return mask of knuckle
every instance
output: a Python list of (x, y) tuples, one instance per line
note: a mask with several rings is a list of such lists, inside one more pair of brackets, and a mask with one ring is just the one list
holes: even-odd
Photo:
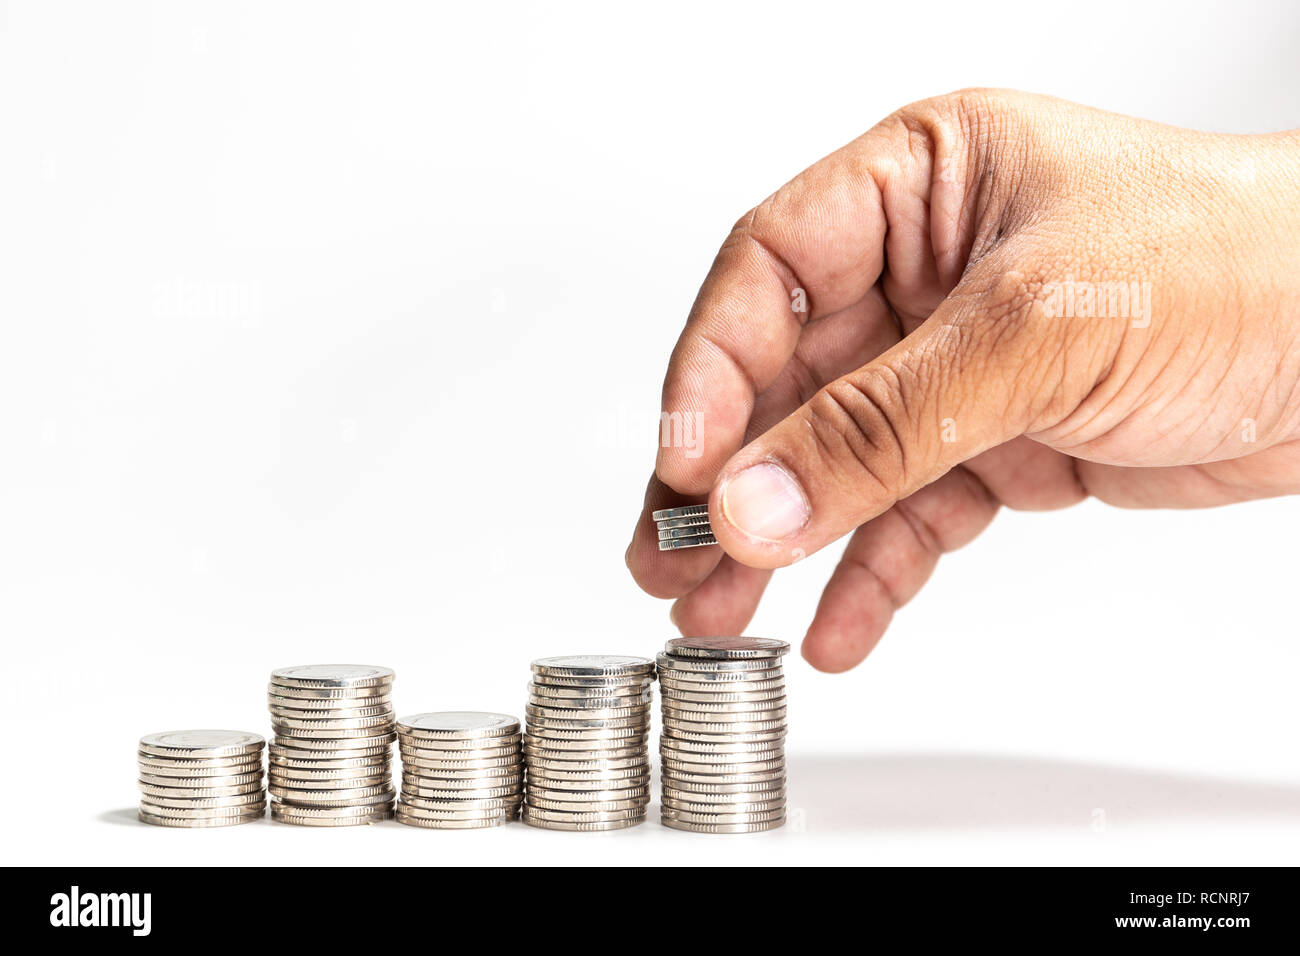
[(870, 491), (892, 497), (909, 482), (911, 471), (908, 449), (915, 447), (915, 429), (908, 411), (906, 378), (887, 368), (874, 366), (829, 384), (805, 406), (806, 422), (819, 456), (835, 476), (854, 485), (867, 484)]

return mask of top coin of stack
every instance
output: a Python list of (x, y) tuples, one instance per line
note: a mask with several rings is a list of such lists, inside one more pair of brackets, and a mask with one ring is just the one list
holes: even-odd
[(658, 534), (658, 546), (661, 551), (695, 547), (717, 543), (709, 524), (708, 507), (705, 503), (658, 510), (652, 512), (652, 519), (656, 523)]
[(220, 827), (250, 822), (263, 816), (266, 804), (262, 757), (265, 740), (257, 734), (224, 730), (186, 730), (145, 735), (139, 742), (139, 788), (141, 792), (139, 819), (150, 824), (183, 828)]
[(784, 641), (739, 637), (672, 639), (657, 659), (662, 692), (663, 732), (660, 738), (663, 824), (674, 829), (713, 833), (736, 833), (775, 829), (786, 821), (786, 768), (784, 746), (786, 730), (786, 689), (780, 659), (790, 648)]
[(268, 703), (276, 736), (270, 748), (269, 777), (273, 820), (310, 826), (346, 826), (364, 824), (392, 817), (394, 796), (391, 767), (391, 742), (396, 738), (391, 694), (394, 672), (388, 668), (363, 665), (304, 665), (273, 670), (268, 691)]
[(614, 830), (643, 823), (650, 797), (648, 743), (654, 664), (648, 658), (608, 655), (577, 655), (539, 659), (532, 664), (525, 743), (527, 778), (523, 821), (538, 828), (574, 831)]
[(475, 829), (496, 826), (516, 818), (523, 798), (523, 761), (519, 720), (509, 715), (485, 712), (450, 711), (413, 715), (396, 721), (402, 764), (402, 790), (396, 813), (399, 822), (429, 829)]

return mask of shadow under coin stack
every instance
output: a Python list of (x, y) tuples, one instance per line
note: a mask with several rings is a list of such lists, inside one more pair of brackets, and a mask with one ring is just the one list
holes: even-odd
[(266, 793), (263, 776), (264, 738), (256, 734), (223, 730), (187, 730), (146, 735), (139, 742), (140, 821), (161, 826), (188, 828), (222, 827), (251, 822), (265, 815)]
[(419, 714), (396, 721), (402, 765), (402, 788), (396, 814), (400, 823), (431, 829), (477, 829), (501, 825), (517, 817), (523, 797), (523, 763), (519, 720), (508, 715), (484, 712), (451, 711)]
[(658, 532), (658, 547), (660, 551), (674, 550), (716, 544), (716, 538), (712, 533), (706, 503), (658, 510), (651, 513)]
[(647, 658), (605, 655), (581, 655), (544, 658), (533, 662), (525, 741), (527, 776), (523, 821), (532, 826), (552, 830), (589, 831), (622, 829), (644, 822), (650, 797), (648, 743), (655, 664)]
[(776, 829), (786, 821), (786, 766), (784, 744), (787, 727), (785, 685), (780, 657), (790, 650), (786, 642), (757, 637), (675, 638), (657, 658), (662, 695), (663, 731), (660, 739), (663, 825), (674, 829), (712, 833), (741, 833)]
[(276, 737), (270, 747), (269, 774), (272, 819), (279, 822), (311, 826), (349, 826), (366, 824), (393, 817), (394, 792), (391, 765), (391, 744), (395, 737), (391, 690), (395, 672), (387, 668), (362, 665), (304, 665), (273, 670), (267, 698)]

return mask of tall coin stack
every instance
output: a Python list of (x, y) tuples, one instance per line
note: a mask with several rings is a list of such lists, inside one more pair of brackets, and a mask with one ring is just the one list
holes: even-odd
[(663, 825), (680, 830), (714, 833), (741, 833), (774, 829), (785, 823), (786, 805), (786, 706), (785, 685), (780, 658), (790, 649), (787, 642), (757, 638), (674, 638), (657, 657), (662, 694), (663, 731), (660, 739)]
[(552, 830), (587, 831), (623, 829), (643, 822), (650, 797), (648, 744), (654, 665), (648, 658), (605, 655), (580, 655), (544, 658), (532, 662), (525, 742), (527, 777), (523, 821), (532, 826)]
[(270, 747), (269, 773), (272, 820), (307, 826), (348, 826), (366, 824), (393, 817), (394, 793), (391, 765), (391, 742), (396, 738), (391, 695), (394, 672), (387, 668), (362, 665), (304, 665), (273, 670), (267, 696), (275, 738)]
[(396, 721), (402, 764), (402, 787), (396, 813), (399, 823), (431, 829), (477, 829), (500, 825), (516, 818), (523, 798), (523, 765), (520, 724), (516, 718), (501, 713), (450, 711), (419, 714)]
[(651, 513), (656, 524), (658, 535), (658, 546), (661, 551), (674, 550), (716, 544), (717, 540), (713, 534), (709, 520), (707, 504), (699, 504), (658, 510)]
[(249, 822), (263, 817), (267, 801), (262, 769), (265, 739), (256, 734), (223, 730), (190, 730), (149, 734), (139, 741), (139, 820), (154, 825), (189, 828), (230, 826)]

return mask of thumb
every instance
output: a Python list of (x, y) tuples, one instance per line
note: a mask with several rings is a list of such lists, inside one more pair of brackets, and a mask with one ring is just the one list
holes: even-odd
[(1060, 379), (1061, 357), (1048, 338), (1059, 334), (1056, 323), (1044, 321), (1034, 299), (1039, 285), (1012, 271), (982, 284), (970, 274), (923, 325), (875, 360), (826, 386), (804, 406), (736, 454), (723, 468), (709, 498), (713, 530), (728, 554), (745, 564), (766, 569), (787, 565), (835, 540), (973, 456), (1024, 433), (1039, 413), (1033, 395), (1053, 395), (1053, 378)]

